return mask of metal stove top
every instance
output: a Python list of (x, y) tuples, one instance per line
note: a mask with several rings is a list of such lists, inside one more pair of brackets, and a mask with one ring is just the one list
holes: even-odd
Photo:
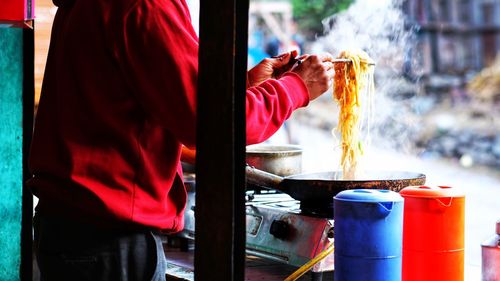
[[(327, 248), (333, 241), (333, 215), (326, 217), (301, 210), (301, 203), (285, 194), (281, 193), (263, 191), (259, 195), (252, 192), (247, 192), (246, 213), (246, 248), (247, 254), (299, 267), (303, 265)], [(188, 204), (185, 214), (185, 230), (179, 235), (189, 239), (194, 239), (194, 201), (194, 192), (188, 192)], [(312, 272), (321, 272), (333, 270), (333, 254), (313, 267)]]
[[(301, 204), (286, 194), (256, 194), (252, 200), (246, 203), (246, 220), (247, 228), (246, 245), (247, 253), (264, 258), (292, 265), (299, 267), (306, 263), (328, 247), (333, 241), (333, 220), (331, 219), (305, 213), (301, 209)], [(333, 254), (315, 266), (312, 270), (314, 272), (333, 271)]]

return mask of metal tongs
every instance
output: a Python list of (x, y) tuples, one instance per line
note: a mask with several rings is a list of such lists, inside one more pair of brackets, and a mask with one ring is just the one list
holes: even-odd
[[(352, 63), (352, 61), (351, 59), (347, 59), (337, 58), (338, 59), (333, 59), (332, 63)], [(288, 64), (287, 65), (291, 67), (296, 63), (300, 65), (302, 62), (303, 61), (297, 58), (291, 58)], [(377, 64), (372, 60), (361, 60), (361, 62), (366, 63), (371, 66), (375, 66)]]
[[(292, 68), (295, 64), (299, 65), (303, 62), (302, 61), (296, 57), (295, 58), (291, 58), (287, 65), (281, 69), (277, 70), (273, 73), (273, 77), (277, 78), (281, 77), (284, 73), (285, 72)], [(337, 58), (332, 61), (332, 63), (352, 63), (352, 60), (348, 59)], [(362, 60), (362, 62), (366, 63), (370, 66), (375, 66), (376, 64), (374, 61), (370, 60)], [(277, 57), (272, 57), (275, 58)]]
[[(291, 69), (295, 64), (299, 65), (302, 64), (302, 60), (298, 59), (298, 57), (294, 57), (296, 58), (291, 58), (287, 65), (281, 69), (274, 71), (273, 76), (273, 77), (278, 78), (282, 75), (287, 71)], [(334, 59), (330, 62), (335, 63), (352, 63), (352, 60), (348, 59)], [(375, 62), (372, 60), (362, 60), (361, 62), (367, 63), (370, 66), (375, 66)], [(272, 57), (275, 58), (277, 57)]]
[[(348, 59), (335, 59), (331, 62), (336, 63), (352, 63), (352, 60)], [(375, 66), (377, 64), (374, 61), (370, 60), (361, 60), (361, 62), (366, 63), (371, 66)]]

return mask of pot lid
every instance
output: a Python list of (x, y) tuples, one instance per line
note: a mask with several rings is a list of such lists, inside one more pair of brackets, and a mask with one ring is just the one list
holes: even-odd
[(367, 189), (353, 189), (351, 190), (346, 190), (341, 192), (337, 194), (334, 198), (336, 200), (355, 202), (369, 202), (367, 203), (374, 202), (374, 203), (381, 202), (402, 202), (403, 198), (397, 193), (389, 190)]
[(297, 154), (301, 154), (303, 150), (301, 146), (295, 145), (276, 145), (260, 144), (256, 144), (254, 145), (250, 145), (246, 147), (246, 154), (249, 155), (265, 155), (269, 154), (278, 155)]
[(429, 186), (423, 185), (421, 186), (411, 186), (404, 188), (400, 191), (400, 195), (404, 197), (411, 197), (432, 198), (436, 198), (459, 197), (464, 197), (465, 195), (461, 190), (448, 186)]

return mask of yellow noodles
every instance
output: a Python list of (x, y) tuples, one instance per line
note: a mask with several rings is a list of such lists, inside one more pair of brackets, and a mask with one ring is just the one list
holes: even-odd
[[(359, 160), (359, 156), (363, 154), (360, 136), (360, 132), (362, 125), (360, 121), (363, 117), (365, 109), (370, 113), (371, 111), (371, 98), (374, 91), (373, 72), (373, 68), (369, 63), (373, 61), (366, 53), (360, 50), (354, 51), (342, 51), (337, 58), (350, 59), (353, 63), (338, 63), (334, 64), (335, 72), (333, 94), (334, 98), (340, 106), (339, 121), (337, 129), (340, 133), (341, 137), (341, 147), (342, 151), (341, 162), (343, 179), (355, 179), (358, 172), (357, 169)], [(367, 99), (368, 108), (362, 106), (365, 101), (361, 96), (362, 90), (366, 90), (367, 95), (362, 97)], [(369, 132), (369, 126), (367, 125), (367, 129)]]

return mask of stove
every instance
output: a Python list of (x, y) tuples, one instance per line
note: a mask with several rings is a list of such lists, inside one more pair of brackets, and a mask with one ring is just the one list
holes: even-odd
[[(300, 267), (315, 257), (329, 246), (333, 241), (334, 232), (333, 227), (333, 211), (329, 211), (331, 206), (324, 208), (318, 208), (312, 204), (305, 204), (293, 199), (289, 195), (272, 191), (247, 191), (246, 214), (246, 250), (247, 254), (297, 267)], [(185, 214), (185, 229), (177, 236), (191, 240), (195, 239), (195, 223), (194, 219), (195, 201), (194, 183), (186, 181), (186, 185), (188, 192), (188, 201)], [(333, 253), (310, 269), (314, 273), (320, 273), (334, 270)]]
[[(247, 227), (246, 236), (246, 252), (249, 254), (299, 267), (303, 265), (315, 257), (329, 246), (333, 241), (334, 232), (333, 229), (333, 220), (329, 217), (324, 217), (301, 210), (301, 204), (286, 194), (256, 194), (251, 201), (247, 202), (246, 211), (246, 223)], [(333, 271), (333, 253), (311, 269), (314, 272)]]

